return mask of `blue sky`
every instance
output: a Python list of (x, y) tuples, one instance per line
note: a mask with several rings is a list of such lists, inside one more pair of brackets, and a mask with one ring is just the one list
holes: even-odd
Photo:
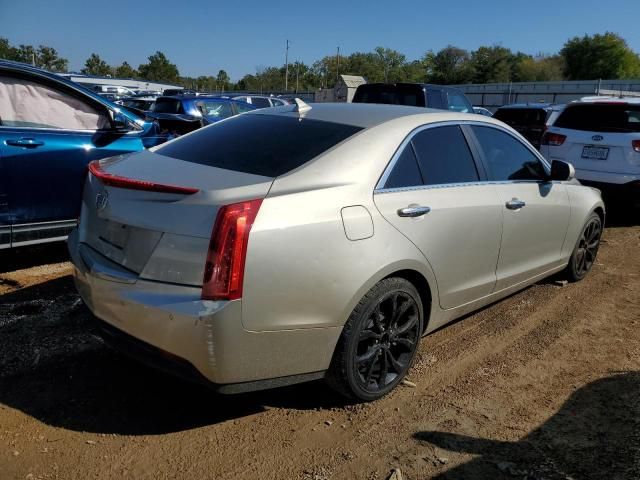
[(449, 44), (472, 50), (479, 46), (496, 44), (533, 54), (557, 52), (570, 36), (612, 31), (622, 35), (634, 50), (640, 51), (640, 0), (535, 0), (459, 0), (351, 1), (291, 2), (246, 0), (241, 2), (155, 0), (149, 1), (35, 0), (0, 0), (0, 36), (8, 37), (12, 44), (49, 44), (70, 60), (71, 70), (79, 70), (93, 51), (111, 64), (119, 64), (126, 59), (135, 68), (157, 50), (163, 51), (184, 75), (195, 76), (215, 73), (224, 68), (235, 81), (246, 73), (255, 73), (257, 67), (283, 64), (285, 39), (291, 40), (289, 59), (310, 63), (326, 55), (334, 54), (338, 45), (344, 54), (371, 50), (380, 45), (402, 51), (410, 59), (418, 59), (429, 49), (437, 50)]

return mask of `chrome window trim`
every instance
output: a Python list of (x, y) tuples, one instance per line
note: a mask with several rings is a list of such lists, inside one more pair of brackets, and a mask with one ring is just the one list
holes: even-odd
[(374, 190), (374, 194), (381, 194), (408, 191), (433, 190), (448, 188), (454, 188), (478, 186), (514, 184), (532, 184), (547, 183), (560, 184), (565, 182), (555, 181), (544, 182), (537, 180), (515, 180), (513, 181), (488, 181), (466, 182), (429, 185), (423, 185), (408, 187), (383, 188)]
[[(383, 172), (374, 189), (374, 193), (385, 193), (393, 191), (416, 190), (427, 189), (456, 187), (474, 185), (523, 183), (540, 183), (542, 180), (527, 180), (497, 181), (487, 180), (475, 182), (468, 182), (428, 185), (418, 185), (410, 187), (390, 188), (385, 190), (384, 186), (404, 149), (410, 143), (414, 136), (423, 131), (428, 129), (449, 126), (458, 126), (467, 125), (494, 128), (503, 132), (509, 135), (523, 145), (541, 161), (548, 173), (550, 170), (550, 165), (541, 154), (530, 146), (527, 142), (515, 135), (507, 128), (493, 123), (474, 120), (446, 120), (427, 124), (417, 127), (410, 132), (401, 143)], [(471, 152), (475, 163), (479, 160)]]

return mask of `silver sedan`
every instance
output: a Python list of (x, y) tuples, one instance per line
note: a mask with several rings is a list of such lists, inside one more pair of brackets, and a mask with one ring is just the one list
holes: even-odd
[(580, 186), (569, 163), (547, 161), (513, 129), (488, 117), (411, 107), (361, 104), (305, 104), (299, 101), (293, 105), (251, 112), (212, 125), (148, 151), (92, 162), (85, 187), (79, 226), (68, 239), (78, 289), (108, 342), (147, 363), (231, 393), (324, 378), (341, 393), (363, 401), (378, 399), (398, 385), (412, 365), (421, 337), (453, 320), (560, 271), (573, 281), (582, 279), (594, 264), (606, 213), (598, 190)]

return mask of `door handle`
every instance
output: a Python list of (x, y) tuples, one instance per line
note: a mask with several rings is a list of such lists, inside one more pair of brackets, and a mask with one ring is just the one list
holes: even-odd
[(44, 142), (37, 140), (33, 138), (21, 138), (19, 139), (9, 139), (5, 141), (7, 145), (23, 147), (30, 148), (36, 148), (44, 145)]
[(505, 203), (507, 209), (514, 210), (518, 210), (526, 206), (525, 202), (516, 198), (513, 198), (513, 199)]
[(397, 213), (400, 217), (417, 217), (422, 216), (430, 212), (430, 207), (426, 206), (410, 206), (398, 210)]

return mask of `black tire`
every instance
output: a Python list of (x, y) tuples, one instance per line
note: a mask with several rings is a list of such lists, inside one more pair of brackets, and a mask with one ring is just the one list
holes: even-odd
[(600, 244), (602, 232), (602, 221), (597, 213), (592, 213), (587, 220), (580, 234), (580, 235), (565, 271), (565, 275), (569, 281), (576, 282), (582, 280), (590, 270), (595, 262)]
[(423, 330), (424, 313), (420, 295), (412, 283), (402, 278), (387, 278), (375, 285), (361, 300), (355, 308), (346, 323), (336, 348), (326, 379), (330, 386), (348, 398), (363, 401), (372, 401), (383, 397), (399, 384), (413, 364)]

